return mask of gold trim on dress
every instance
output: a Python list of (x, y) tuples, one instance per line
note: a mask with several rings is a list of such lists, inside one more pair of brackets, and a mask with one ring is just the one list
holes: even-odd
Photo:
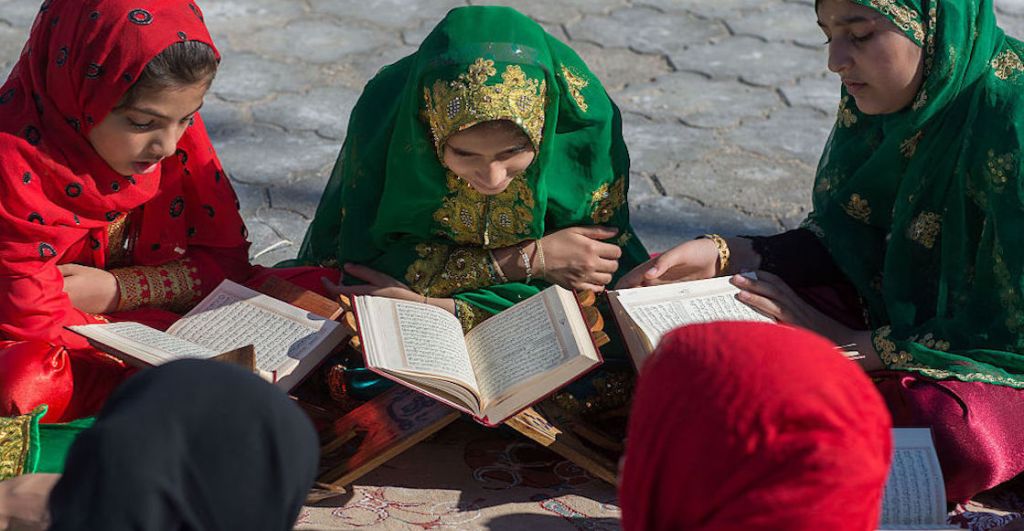
[(895, 0), (871, 0), (871, 6), (884, 15), (890, 16), (894, 24), (904, 31), (912, 31), (917, 44), (921, 45), (925, 45), (925, 34), (924, 27), (920, 19), (920, 15), (911, 8), (899, 5)]
[(39, 414), (39, 408), (28, 414), (12, 417), (0, 417), (0, 481), (23, 474), (31, 442), (31, 429), (33, 417)]
[(197, 270), (187, 257), (170, 263), (158, 266), (135, 266), (110, 270), (117, 280), (120, 293), (118, 311), (125, 311), (145, 307), (159, 308), (178, 313), (184, 313), (201, 298), (200, 283)]
[(856, 124), (858, 119), (855, 113), (847, 107), (850, 96), (844, 96), (841, 100), (837, 114), (837, 124), (841, 127), (848, 128)]
[(598, 189), (591, 193), (591, 203), (592, 207), (591, 218), (595, 223), (603, 223), (608, 221), (614, 216), (615, 212), (625, 204), (626, 200), (625, 184), (626, 178), (621, 176), (612, 183), (604, 183)]
[[(904, 157), (908, 159), (912, 158), (915, 154), (919, 143), (923, 136), (923, 131), (917, 131), (914, 135), (908, 138), (901, 143), (900, 150)], [(920, 94), (924, 95), (924, 91)]]
[(908, 238), (929, 249), (932, 249), (941, 230), (941, 224), (942, 218), (938, 213), (925, 211), (920, 213), (909, 226), (907, 230), (907, 234)]
[(583, 88), (588, 86), (590, 82), (586, 78), (571, 71), (567, 66), (563, 65), (561, 69), (563, 77), (565, 80), (571, 96), (582, 112), (588, 112), (588, 105), (584, 97), (581, 92)]
[(405, 278), (409, 285), (415, 292), (428, 297), (448, 297), (455, 293), (499, 284), (499, 280), (491, 264), (490, 253), (484, 249), (469, 247), (460, 247), (428, 243), (421, 243), (416, 246), (416, 251), (420, 258), (412, 262), (407, 269)]
[(859, 194), (854, 193), (850, 197), (849, 203), (843, 207), (846, 213), (851, 217), (865, 223), (869, 222), (871, 213), (871, 209), (867, 200), (862, 198)]
[(447, 180), (449, 195), (444, 198), (441, 206), (433, 215), (434, 220), (443, 226), (455, 242), (468, 245), (479, 245), (488, 249), (506, 247), (530, 238), (534, 218), (532, 210), (536, 205), (533, 193), (523, 177), (513, 178), (507, 188), (497, 195), (482, 195), (449, 171)]
[(468, 69), (466, 73), (460, 74), (457, 79), (450, 81), (437, 80), (431, 88), (424, 87), (425, 108), (423, 114), (430, 128), (433, 140), (439, 159), (443, 160), (443, 145), (450, 135), (483, 122), (495, 120), (509, 120), (520, 126), (530, 139), (535, 149), (539, 150), (545, 118), (546, 81), (528, 78), (519, 65), (507, 65), (501, 75), (502, 82), (490, 85), (485, 83), (497, 73), (493, 60), (478, 58)]

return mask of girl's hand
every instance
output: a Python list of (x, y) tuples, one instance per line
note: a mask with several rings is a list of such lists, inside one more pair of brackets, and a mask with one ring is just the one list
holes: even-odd
[(719, 253), (715, 242), (709, 239), (698, 239), (687, 241), (638, 266), (621, 278), (615, 287), (621, 289), (664, 284), (688, 280), (706, 279), (715, 276), (718, 272)]
[(75, 264), (65, 264), (56, 266), (63, 276), (64, 284), (64, 291), (69, 297), (73, 306), (84, 312), (95, 314), (103, 314), (112, 312), (116, 310), (119, 302), (120, 293), (116, 277), (108, 271), (92, 267)]
[(611, 282), (613, 274), (618, 270), (618, 261), (623, 251), (616, 245), (602, 241), (616, 236), (619, 232), (615, 228), (595, 226), (591, 227), (570, 227), (545, 236), (540, 240), (544, 250), (545, 260), (545, 280), (568, 289), (602, 292), (605, 286)]
[[(355, 264), (345, 264), (338, 285), (325, 278), (320, 278), (323, 285), (332, 298), (337, 298), (341, 293), (347, 296), (370, 295), (419, 302), (424, 302), (424, 297), (412, 291), (409, 287), (387, 275), (367, 267)], [(346, 273), (366, 282), (366, 284), (355, 286), (348, 286), (340, 284)]]
[(831, 340), (838, 345), (846, 345), (856, 332), (822, 313), (799, 297), (784, 281), (774, 274), (758, 270), (756, 280), (739, 275), (733, 276), (729, 281), (742, 291), (737, 295), (737, 299), (758, 311), (775, 319), (779, 322), (796, 326), (810, 330)]

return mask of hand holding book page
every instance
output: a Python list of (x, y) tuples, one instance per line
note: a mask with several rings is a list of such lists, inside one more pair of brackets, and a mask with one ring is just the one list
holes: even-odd
[(490, 318), (463, 337), (460, 321), (447, 311), (420, 303), (368, 296), (357, 297), (355, 303), (358, 322), (368, 366), (384, 375), (469, 413), (486, 424), (497, 424), (601, 362), (574, 295), (566, 290), (552, 287)]
[[(750, 321), (775, 322), (771, 318), (762, 314), (735, 298), (740, 290), (729, 282), (729, 277), (718, 277), (709, 279), (611, 291), (607, 292), (613, 312), (626, 340), (628, 349), (638, 369), (649, 353), (653, 351), (663, 336), (673, 329), (684, 325), (718, 321)], [(756, 278), (753, 273), (746, 273), (752, 278)]]

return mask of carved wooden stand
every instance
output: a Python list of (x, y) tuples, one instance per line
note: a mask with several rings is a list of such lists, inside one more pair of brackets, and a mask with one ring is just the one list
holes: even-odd
[[(328, 493), (343, 493), (345, 487), (372, 470), (454, 422), (462, 413), (424, 395), (401, 386), (395, 386), (332, 422), (327, 433), (322, 434), (321, 463), (317, 486)], [(579, 418), (568, 413), (549, 400), (527, 409), (504, 423), (540, 445), (547, 447), (596, 477), (612, 484), (616, 483), (616, 463), (612, 456), (621, 450), (621, 444), (606, 437)], [(340, 304), (271, 276), (257, 290), (306, 310), (344, 323), (355, 334), (355, 324), (352, 315)], [(608, 343), (608, 336), (603, 332), (604, 322), (596, 307), (594, 294), (588, 292), (577, 294), (596, 345), (600, 347)], [(353, 336), (353, 345), (358, 347), (358, 337)]]

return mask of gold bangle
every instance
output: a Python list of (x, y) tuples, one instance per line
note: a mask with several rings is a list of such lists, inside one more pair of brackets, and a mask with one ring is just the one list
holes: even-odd
[(730, 250), (727, 242), (724, 238), (717, 234), (704, 234), (697, 239), (709, 239), (714, 242), (718, 250), (720, 266), (719, 273), (724, 272), (728, 268), (730, 257)]
[(546, 267), (542, 244), (541, 239), (536, 239), (536, 248), (535, 255), (537, 260), (538, 268), (538, 278), (543, 279), (546, 277)]

